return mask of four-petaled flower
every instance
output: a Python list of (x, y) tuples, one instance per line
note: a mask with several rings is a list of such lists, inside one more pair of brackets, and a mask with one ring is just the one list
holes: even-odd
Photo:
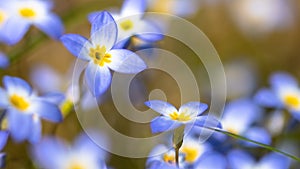
[(40, 139), (41, 135), (41, 118), (54, 122), (58, 122), (62, 121), (62, 116), (58, 106), (51, 101), (50, 97), (39, 97), (34, 94), (31, 88), (28, 83), (21, 79), (16, 77), (5, 76), (3, 79), (5, 89), (0, 88), (0, 107), (6, 110), (6, 114), (8, 122), (8, 129), (15, 141), (19, 142), (27, 139), (32, 143), (36, 142)]
[(218, 120), (217, 120), (213, 117), (208, 115), (204, 115), (200, 116), (208, 107), (207, 104), (202, 103), (198, 102), (190, 102), (183, 105), (177, 110), (174, 106), (167, 102), (156, 100), (146, 101), (145, 103), (148, 107), (161, 114), (163, 116), (159, 116), (153, 119), (151, 123), (151, 128), (153, 133), (163, 132), (166, 131), (175, 129), (182, 125), (186, 125), (186, 129), (190, 129), (191, 125), (195, 124), (195, 126), (203, 127), (205, 124), (205, 126), (214, 127), (221, 127), (221, 125)]
[[(64, 30), (63, 24), (58, 16), (50, 11), (53, 5), (51, 1), (45, 0), (11, 0), (0, 3), (0, 9), (4, 9), (1, 11), (4, 11), (3, 16), (4, 19), (0, 29), (1, 33), (1, 37), (3, 41), (11, 45), (12, 45), (20, 41), (28, 30), (30, 25), (34, 25), (45, 33), (49, 36), (54, 39), (58, 39), (62, 34)], [(0, 23), (1, 21), (1, 17), (2, 13), (0, 11)]]
[(105, 11), (98, 14), (94, 19), (92, 23), (91, 34), (91, 39), (90, 41), (80, 35), (72, 34), (63, 35), (61, 39), (66, 48), (75, 56), (81, 59), (89, 62), (87, 67), (85, 71), (85, 77), (87, 84), (93, 95), (97, 96), (105, 92), (109, 86), (111, 82), (111, 74), (109, 68), (117, 72), (124, 73), (137, 73), (145, 69), (146, 65), (142, 59), (137, 55), (129, 50), (123, 49), (112, 49), (116, 42), (117, 36), (117, 26), (112, 16), (107, 12)]

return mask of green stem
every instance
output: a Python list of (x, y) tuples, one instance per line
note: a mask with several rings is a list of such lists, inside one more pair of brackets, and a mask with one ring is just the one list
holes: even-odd
[(233, 133), (230, 133), (230, 132), (215, 128), (207, 127), (205, 127), (205, 128), (216, 131), (217, 132), (227, 135), (236, 139), (238, 139), (242, 140), (255, 144), (264, 148), (268, 150), (276, 152), (286, 156), (296, 161), (300, 162), (300, 158), (292, 155), (283, 151), (280, 150), (274, 147), (258, 142), (247, 138)]

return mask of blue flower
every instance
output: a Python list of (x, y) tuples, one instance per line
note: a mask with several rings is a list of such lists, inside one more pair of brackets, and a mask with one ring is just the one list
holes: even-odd
[(105, 153), (89, 138), (85, 135), (82, 134), (75, 140), (72, 146), (65, 144), (62, 140), (55, 138), (47, 138), (43, 139), (40, 143), (36, 144), (32, 149), (32, 153), (33, 157), (38, 165), (42, 168), (49, 169), (107, 169), (105, 162), (104, 164), (104, 159)]
[(65, 46), (72, 54), (78, 58), (83, 60), (89, 62), (86, 68), (85, 73), (85, 79), (88, 86), (90, 90), (93, 94), (97, 96), (105, 92), (110, 85), (111, 81), (111, 74), (109, 68), (117, 72), (124, 73), (137, 73), (145, 69), (146, 65), (143, 60), (139, 58), (139, 56), (132, 52), (128, 50), (122, 49), (112, 49), (116, 41), (117, 37), (117, 27), (115, 22), (111, 15), (105, 11), (98, 14), (95, 18), (92, 23), (91, 34), (91, 39), (90, 41), (83, 37), (79, 35), (73, 34), (68, 34), (61, 37), (61, 40)]
[(3, 36), (4, 42), (8, 43), (8, 44), (12, 45), (20, 41), (28, 30), (30, 25), (34, 25), (45, 33), (52, 38), (57, 39), (61, 36), (64, 30), (63, 25), (59, 17), (55, 14), (50, 11), (53, 5), (51, 1), (45, 0), (11, 0), (0, 3), (0, 8), (6, 10), (4, 11), (9, 11), (6, 19), (1, 28), (1, 35)]
[(152, 133), (156, 133), (161, 132), (172, 130), (182, 125), (186, 125), (186, 129), (190, 129), (194, 123), (196, 127), (197, 126), (201, 127), (205, 126), (216, 127), (221, 127), (221, 125), (218, 120), (210, 116), (206, 115), (199, 116), (209, 107), (206, 104), (198, 102), (190, 102), (183, 105), (177, 110), (174, 106), (167, 102), (156, 100), (153, 100), (145, 102), (145, 105), (162, 115), (157, 117), (152, 120), (151, 125)]
[(159, 145), (155, 147), (150, 153), (146, 163), (147, 169), (161, 169), (159, 168), (168, 169), (178, 169), (177, 165), (176, 167), (175, 156), (175, 151), (172, 149), (167, 148), (165, 145)]
[[(6, 115), (8, 122), (8, 129), (15, 141), (19, 142), (27, 139), (32, 143), (36, 142), (40, 139), (41, 135), (41, 118), (54, 122), (58, 122), (62, 121), (62, 116), (60, 111), (58, 107), (55, 103), (48, 101), (48, 99), (55, 96), (52, 96), (48, 98), (39, 97), (34, 94), (31, 88), (28, 83), (21, 79), (16, 77), (5, 76), (3, 79), (5, 89), (0, 88), (0, 107), (6, 110)], [(56, 98), (59, 95), (55, 95)]]
[[(6, 131), (0, 131), (0, 149), (1, 151), (6, 144), (8, 137), (8, 132)], [(6, 154), (4, 153), (0, 153), (0, 168), (3, 168), (5, 165), (5, 158)]]
[[(254, 126), (253, 124), (258, 121), (261, 117), (261, 110), (252, 100), (246, 99), (238, 99), (228, 103), (225, 107), (224, 114), (222, 119), (221, 122), (224, 130), (228, 131), (235, 134), (244, 136), (248, 138), (262, 143), (269, 144), (270, 144), (271, 140), (270, 134), (263, 128), (262, 127)], [(250, 142), (245, 144), (250, 145)], [(218, 138), (222, 139), (222, 137)]]
[(271, 153), (267, 154), (260, 159), (261, 160), (257, 162), (255, 159), (255, 158), (245, 151), (239, 150), (232, 150), (228, 155), (228, 159), (232, 169), (252, 169), (256, 168), (271, 169), (288, 169), (290, 165), (290, 160), (286, 157), (275, 153)]
[[(143, 40), (147, 42), (154, 42), (162, 39), (164, 35), (161, 35), (161, 31), (154, 23), (149, 20), (143, 18), (143, 15), (146, 9), (146, 0), (125, 0), (121, 9), (121, 12), (118, 14), (114, 13), (112, 14), (114, 18), (116, 21), (118, 27), (118, 31), (119, 31), (117, 40), (118, 42), (122, 41), (118, 46), (121, 47), (128, 41), (130, 37), (135, 36), (142, 40)], [(100, 13), (98, 12), (94, 12), (89, 15), (89, 22), (93, 22), (94, 18)]]
[(274, 73), (270, 78), (271, 89), (264, 88), (259, 91), (258, 92), (255, 96), (255, 101), (256, 99), (257, 103), (263, 106), (278, 109), (287, 109), (296, 119), (300, 120), (300, 89), (296, 80), (296, 79), (287, 73), (281, 72), (277, 72), (279, 73)]
[(8, 58), (4, 53), (0, 52), (0, 68), (4, 69), (8, 67), (9, 65), (9, 59)]

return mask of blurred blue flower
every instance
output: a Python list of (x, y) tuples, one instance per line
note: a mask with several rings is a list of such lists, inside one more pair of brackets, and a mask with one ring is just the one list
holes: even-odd
[(104, 161), (105, 155), (104, 151), (99, 148), (87, 135), (82, 134), (75, 140), (72, 146), (65, 144), (62, 140), (55, 138), (45, 138), (39, 143), (33, 146), (32, 150), (32, 154), (35, 161), (41, 168), (50, 169), (107, 169), (106, 165)]
[(153, 119), (151, 123), (151, 127), (152, 133), (156, 133), (161, 132), (172, 130), (182, 125), (186, 125), (186, 129), (190, 129), (194, 125), (199, 127), (203, 127), (205, 125), (211, 127), (221, 127), (221, 125), (218, 120), (208, 115), (204, 115), (200, 116), (208, 107), (206, 104), (198, 102), (190, 102), (183, 105), (177, 110), (174, 106), (167, 102), (156, 100), (153, 100), (145, 102), (145, 105), (157, 112), (161, 114), (163, 116), (159, 116)]
[(233, 151), (229, 152), (228, 157), (229, 162), (232, 169), (288, 169), (290, 165), (290, 160), (286, 157), (275, 153), (271, 153), (267, 154), (261, 158), (259, 162), (256, 162), (255, 158), (251, 155), (245, 151), (241, 150), (231, 150)]
[[(8, 132), (6, 131), (0, 131), (0, 150), (2, 150), (5, 145), (6, 145), (8, 137)], [(4, 153), (0, 153), (0, 168), (3, 168), (5, 165), (5, 158), (6, 154)]]
[(32, 89), (27, 82), (19, 78), (15, 77), (5, 76), (3, 79), (5, 89), (0, 88), (0, 107), (6, 110), (6, 115), (8, 122), (8, 129), (12, 136), (15, 141), (19, 142), (28, 139), (31, 143), (35, 143), (40, 139), (41, 135), (41, 118), (54, 122), (58, 122), (62, 121), (62, 116), (60, 111), (57, 105), (47, 99), (59, 97), (59, 94), (52, 95), (47, 97), (40, 97), (33, 93)]
[(64, 30), (63, 24), (58, 16), (50, 11), (53, 5), (51, 1), (45, 0), (11, 0), (7, 1), (0, 1), (0, 9), (5, 9), (5, 11), (9, 11), (6, 19), (1, 28), (1, 34), (3, 41), (10, 45), (15, 44), (20, 41), (28, 30), (30, 25), (34, 25), (45, 33), (49, 36), (54, 39), (58, 39), (62, 34)]
[(176, 167), (175, 156), (175, 151), (172, 149), (168, 148), (164, 145), (157, 145), (149, 154), (149, 158), (147, 159), (146, 166), (147, 169), (161, 169), (159, 168), (168, 169), (178, 169), (177, 165)]
[(112, 49), (116, 41), (117, 37), (117, 27), (115, 22), (111, 15), (105, 11), (99, 14), (93, 19), (91, 31), (91, 41), (79, 35), (73, 34), (67, 34), (62, 36), (61, 40), (67, 49), (75, 56), (85, 61), (89, 62), (86, 68), (85, 73), (85, 78), (87, 85), (92, 93), (96, 96), (103, 94), (107, 90), (110, 85), (111, 81), (111, 74), (109, 68), (117, 72), (130, 74), (133, 73), (137, 73), (145, 69), (146, 65), (144, 61), (137, 55), (129, 50), (121, 49)]
[(263, 106), (278, 109), (287, 109), (296, 119), (300, 120), (300, 89), (297, 82), (295, 78), (290, 75), (290, 74), (282, 72), (278, 72), (273, 74), (270, 78), (270, 83), (271, 87), (270, 89), (264, 88), (258, 91), (259, 92), (255, 95), (255, 99), (257, 103)]
[(4, 69), (8, 67), (9, 65), (9, 59), (8, 58), (4, 53), (0, 52), (0, 68)]
[[(146, 0), (125, 0), (122, 7), (121, 11), (119, 14), (115, 13), (112, 13), (112, 15), (116, 21), (118, 28), (118, 36), (117, 41), (119, 47), (123, 47), (124, 44), (128, 41), (130, 37), (135, 36), (147, 42), (154, 42), (162, 39), (163, 37), (161, 30), (159, 29), (157, 25), (148, 19), (148, 20), (143, 18), (144, 13), (146, 9)], [(93, 12), (88, 17), (90, 22), (93, 22), (94, 18), (101, 12)]]
[[(259, 107), (252, 101), (248, 99), (239, 99), (231, 102), (226, 105), (225, 108), (223, 117), (221, 121), (224, 130), (228, 131), (235, 134), (244, 136), (248, 138), (262, 143), (269, 144), (270, 144), (271, 140), (270, 134), (263, 128), (261, 127), (254, 126), (253, 124), (258, 121), (262, 117), (261, 114), (262, 113)], [(250, 145), (249, 142), (248, 145)]]

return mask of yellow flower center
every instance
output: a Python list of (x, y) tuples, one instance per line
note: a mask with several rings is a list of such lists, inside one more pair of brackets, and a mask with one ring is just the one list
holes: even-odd
[(134, 24), (133, 23), (132, 21), (128, 19), (128, 20), (123, 21), (120, 23), (120, 27), (124, 30), (127, 31), (132, 29)]
[(228, 127), (226, 128), (228, 132), (235, 134), (239, 134), (239, 132), (236, 128), (232, 127)]
[(29, 18), (28, 19), (32, 18), (36, 16), (36, 12), (31, 8), (25, 7), (23, 9), (22, 7), (19, 11), (20, 15), (25, 18)]
[(29, 106), (30, 105), (29, 102), (28, 102), (22, 97), (15, 94), (11, 96), (10, 97), (10, 101), (13, 106), (18, 109), (22, 111), (25, 111)]
[(192, 163), (196, 161), (199, 156), (200, 152), (196, 149), (194, 147), (184, 146), (183, 148), (182, 146), (181, 152), (185, 154), (185, 161), (190, 162), (188, 163)]
[(170, 114), (169, 115), (172, 120), (183, 121), (187, 121), (191, 120), (191, 119), (190, 115), (189, 115), (184, 112), (183, 112), (179, 114), (178, 112), (174, 112)]
[(106, 48), (107, 47), (98, 45), (94, 48), (90, 48), (90, 52), (89, 54), (91, 58), (93, 58), (95, 64), (96, 64), (102, 67), (106, 64), (104, 63), (110, 63), (111, 61), (111, 55), (107, 53), (106, 52)]
[(71, 165), (68, 169), (85, 169), (85, 167), (80, 164), (75, 164)]
[(4, 22), (6, 17), (6, 16), (5, 12), (4, 12), (0, 10), (0, 24)]
[(175, 164), (175, 155), (165, 154), (163, 156), (163, 161), (170, 164)]
[(300, 104), (300, 98), (295, 95), (288, 95), (284, 97), (284, 103), (288, 106), (292, 108), (299, 108)]

